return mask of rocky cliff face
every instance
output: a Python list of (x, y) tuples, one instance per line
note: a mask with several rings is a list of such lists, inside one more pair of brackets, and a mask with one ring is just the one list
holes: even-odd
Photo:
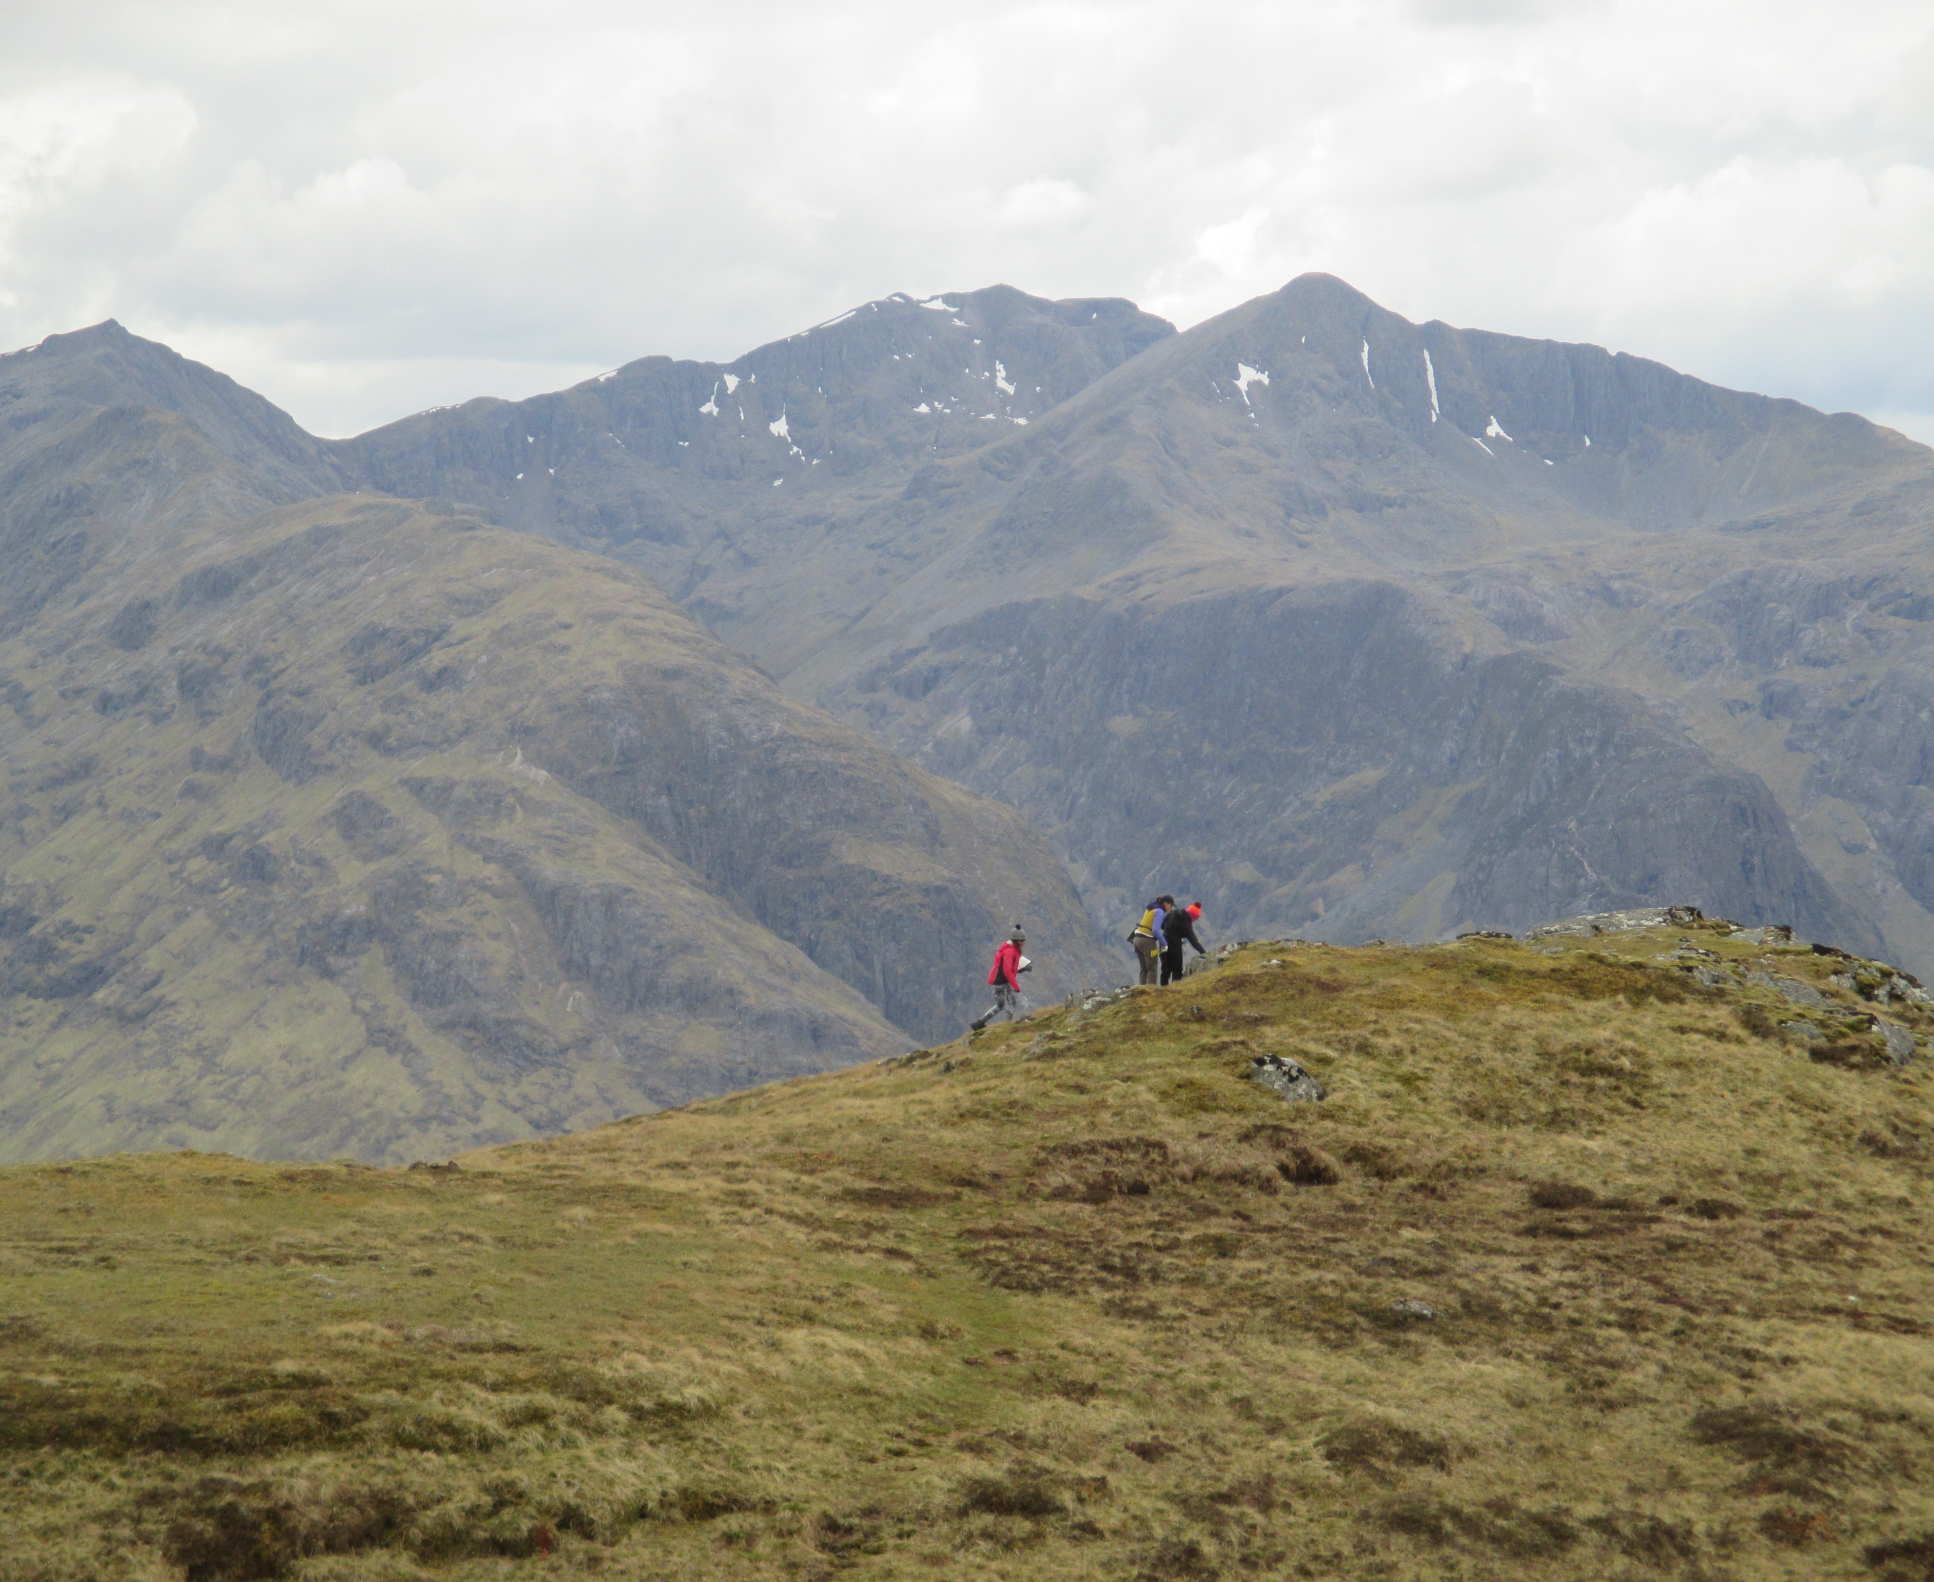
[(883, 735), (944, 774), (990, 778), (1059, 843), (1084, 854), (1087, 894), (1105, 910), (1124, 914), (1152, 886), (1208, 896), (1220, 925), (1357, 941), (1379, 935), (1438, 937), (1476, 926), (1518, 927), (1585, 897), (1615, 897), (1621, 906), (1664, 892), (1700, 897), (1700, 904), (1798, 920), (1816, 936), (1873, 944), (1878, 934), (1807, 862), (1778, 803), (1759, 778), (1728, 768), (1634, 696), (1569, 680), (1557, 666), (1530, 654), (1474, 651), (1459, 639), (1451, 614), (1387, 583), (1360, 581), (1215, 596), (1134, 612), (1071, 596), (1005, 607), (939, 633), (916, 653), (857, 676), (845, 700)]
[[(73, 472), (92, 513), (59, 519), (84, 540), (63, 577), (20, 595), (0, 646), (0, 992), (10, 1020), (0, 1047), (0, 1158), (163, 1146), (394, 1159), (563, 1129), (788, 1073), (821, 1070), (957, 1031), (982, 1005), (985, 956), (1016, 916), (1042, 937), (1042, 993), (1079, 987), (1102, 963), (1072, 886), (1016, 815), (918, 771), (779, 689), (698, 629), (635, 572), (461, 514), (368, 495), (325, 495), (265, 511), (264, 498), (317, 480), (257, 474), (185, 411), (134, 407), (126, 449)], [(114, 480), (185, 457), (180, 510), (155, 510)], [(56, 422), (98, 426), (77, 400)]]
[[(931, 766), (1015, 804), (1051, 834), (1106, 923), (1151, 883), (1201, 885), (1230, 928), (1405, 937), (1676, 895), (1928, 961), (1934, 936), (1916, 852), (1923, 828), (1920, 602), (1934, 596), (1923, 531), (1934, 518), (1934, 456), (1860, 419), (1710, 386), (1638, 357), (1400, 319), (1332, 277), (1310, 275), (1185, 334), (1121, 338), (1044, 390), (1059, 400), (928, 443), (905, 430), (903, 405), (855, 399), (909, 377), (896, 334), (932, 321), (1010, 371), (1006, 323), (891, 303), (781, 346), (841, 348), (810, 371), (842, 414), (850, 463), (754, 478), (695, 453), (722, 430), (668, 405), (625, 434), (637, 487), (661, 488), (666, 530), (631, 537), (605, 486), (560, 466), (531, 525), (553, 533), (610, 506), (597, 543), (658, 570), (684, 604), (787, 681)], [(476, 423), (467, 410), (399, 425), (357, 443), (414, 488), (439, 480), (434, 436)], [(752, 456), (773, 416), (760, 405), (726, 453)], [(774, 366), (746, 360), (731, 395), (776, 388)], [(1086, 333), (1062, 305), (1030, 305), (1064, 342)], [(529, 402), (491, 417), (506, 433), (552, 409)]]
[[(938, 579), (920, 580), (852, 625), (913, 637), (804, 672), (809, 687), (872, 720), (901, 747), (974, 783), (1020, 788), (1016, 799), (1081, 851), (1111, 802), (1094, 782), (1167, 785), (1198, 814), (1153, 847), (1202, 853), (1201, 883), (1230, 891), (1243, 923), (1352, 937), (1429, 932), (1686, 887), (1736, 908), (1926, 961), (1934, 947), (1918, 859), (1929, 730), (1916, 712), (1927, 672), (1925, 526), (1934, 520), (1934, 457), (1861, 420), (1712, 388), (1633, 358), (1406, 323), (1318, 278), (1168, 342), (1088, 388), (1021, 445), (1048, 446), (971, 509), (979, 533), (952, 553), (970, 559), (993, 542), (1016, 571), (1005, 590), (1075, 585), (1083, 605), (1041, 604), (1023, 639), (1001, 629), (1011, 608), (948, 620)], [(1071, 662), (1060, 634), (1088, 630), (1087, 607), (1115, 612), (1107, 666)], [(1022, 654), (1055, 683), (1055, 708), (993, 707), (995, 695), (1028, 696), (1031, 675), (1004, 676), (994, 656)], [(1066, 752), (1073, 717), (1087, 722), (1085, 749)], [(1092, 557), (1112, 538), (1118, 553), (1094, 575)], [(1091, 492), (1106, 480), (1115, 503), (1098, 513)], [(1108, 870), (1141, 872), (1118, 846)]]

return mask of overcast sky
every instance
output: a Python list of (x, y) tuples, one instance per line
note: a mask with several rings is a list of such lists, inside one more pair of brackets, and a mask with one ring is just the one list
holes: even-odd
[(1406, 317), (1608, 344), (1719, 382), (1866, 413), (1934, 443), (1934, 7), (1925, 0), (1420, 0), (980, 4), (944, 8), (845, 0), (808, 4), (449, 0), (0, 0), (0, 350), (109, 317), (234, 375), (322, 434), (344, 434), (473, 394), (531, 395), (650, 352), (722, 360), (895, 289), (921, 294), (1006, 282), (1043, 296), (1124, 295), (1186, 327), (1312, 269), (1338, 274)]

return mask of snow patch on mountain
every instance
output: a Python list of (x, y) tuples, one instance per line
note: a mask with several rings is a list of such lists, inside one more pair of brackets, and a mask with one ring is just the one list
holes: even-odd
[(805, 459), (803, 450), (794, 442), (790, 433), (787, 410), (783, 406), (780, 416), (766, 426), (773, 436), (784, 440), (787, 444), (790, 454), (801, 459)]

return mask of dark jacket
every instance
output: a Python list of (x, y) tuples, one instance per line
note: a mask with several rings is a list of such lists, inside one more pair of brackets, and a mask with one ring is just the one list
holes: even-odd
[(1185, 942), (1194, 946), (1198, 954), (1207, 954), (1195, 932), (1193, 919), (1182, 906), (1171, 909), (1162, 922), (1162, 939), (1165, 948), (1179, 952)]

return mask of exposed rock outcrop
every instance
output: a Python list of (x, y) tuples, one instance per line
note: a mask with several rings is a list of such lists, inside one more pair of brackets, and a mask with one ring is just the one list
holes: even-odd
[(1271, 1089), (1288, 1102), (1315, 1102), (1327, 1097), (1323, 1086), (1299, 1063), (1289, 1058), (1275, 1055), (1260, 1055), (1253, 1058), (1249, 1073), (1251, 1080)]

